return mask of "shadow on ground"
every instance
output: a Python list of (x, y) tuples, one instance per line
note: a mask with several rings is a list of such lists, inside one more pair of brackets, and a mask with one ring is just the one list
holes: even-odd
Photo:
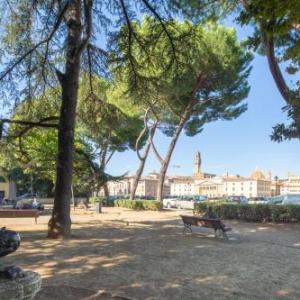
[(264, 225), (233, 222), (229, 225), (234, 228), (229, 241), (214, 238), (212, 232), (207, 229), (198, 229), (192, 234), (182, 234), (182, 226), (178, 218), (167, 220), (144, 221), (96, 220), (74, 223), (73, 239), (60, 241), (45, 239), (46, 232), (42, 230), (21, 232), (23, 241), (22, 246), (14, 255), (2, 259), (7, 263), (15, 263), (26, 269), (37, 271), (43, 276), (43, 289), (35, 299), (41, 300), (98, 299), (294, 299), (300, 299), (299, 279), (300, 273), (300, 241), (299, 226)]

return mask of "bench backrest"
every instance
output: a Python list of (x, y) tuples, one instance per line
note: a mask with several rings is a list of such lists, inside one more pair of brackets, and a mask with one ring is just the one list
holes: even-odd
[(39, 215), (39, 211), (36, 209), (0, 209), (0, 218), (10, 218), (27, 217), (38, 217)]
[(181, 215), (181, 217), (184, 223), (187, 224), (195, 226), (198, 226), (198, 219), (196, 217), (192, 216), (187, 216)]
[(213, 219), (205, 218), (194, 216), (181, 215), (182, 221), (186, 224), (194, 226), (202, 226), (210, 228), (219, 228), (221, 224), (221, 220), (219, 219)]

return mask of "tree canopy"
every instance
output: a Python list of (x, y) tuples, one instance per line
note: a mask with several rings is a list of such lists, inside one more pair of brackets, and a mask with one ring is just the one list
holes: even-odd
[(241, 25), (251, 25), (254, 30), (254, 34), (248, 38), (248, 45), (257, 51), (261, 54), (266, 55), (271, 73), (278, 89), (286, 104), (283, 109), (287, 114), (290, 120), (289, 124), (279, 124), (273, 127), (272, 139), (279, 142), (285, 139), (300, 138), (300, 85), (299, 80), (294, 76), (299, 74), (300, 60), (300, 15), (299, 13), (300, 5), (299, 1), (295, 0), (288, 1), (282, 0), (273, 0), (269, 1), (259, 0), (250, 0), (242, 1), (226, 0), (212, 1), (202, 0), (198, 1), (188, 0), (171, 0), (170, 3), (181, 13), (195, 20), (218, 19), (226, 17), (230, 15), (234, 16), (237, 23)]
[[(138, 71), (143, 80), (138, 90), (130, 88), (135, 82), (135, 78), (130, 71), (130, 63), (116, 66), (119, 75), (118, 80), (125, 84), (133, 99), (138, 99), (150, 108), (153, 117), (159, 121), (160, 127), (164, 133), (172, 137), (169, 149), (164, 160), (159, 154), (153, 143), (152, 146), (162, 166), (161, 173), (161, 184), (163, 184), (165, 175), (170, 159), (178, 138), (183, 129), (188, 136), (193, 136), (200, 132), (205, 124), (218, 119), (229, 120), (237, 117), (246, 110), (246, 104), (241, 102), (248, 95), (249, 89), (247, 79), (251, 69), (249, 64), (253, 56), (238, 42), (234, 29), (228, 29), (212, 22), (195, 25), (189, 22), (172, 21), (164, 24), (169, 31), (174, 31), (180, 38), (173, 40), (174, 46), (177, 50), (175, 62), (170, 63), (172, 50), (166, 37), (159, 36), (159, 32), (156, 19), (146, 17), (140, 25), (134, 24), (137, 34), (147, 40), (148, 36), (158, 35), (157, 46), (153, 45), (147, 48), (148, 55), (157, 59), (152, 59), (151, 64), (143, 64), (144, 68)], [(146, 59), (140, 53), (136, 53), (134, 58), (138, 61)], [(161, 199), (162, 188), (158, 194), (158, 199)], [(121, 38), (120, 45), (124, 44)]]

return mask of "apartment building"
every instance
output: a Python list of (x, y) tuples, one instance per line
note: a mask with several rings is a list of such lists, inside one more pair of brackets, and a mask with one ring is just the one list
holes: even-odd
[(291, 175), (291, 174), (287, 177), (289, 178), (282, 183), (280, 193), (283, 194), (300, 194), (300, 176)]
[(257, 168), (249, 177), (235, 176), (226, 176), (222, 179), (224, 179), (223, 190), (224, 188), (224, 195), (242, 195), (248, 197), (271, 197), (271, 178), (267, 178), (262, 172), (262, 171)]

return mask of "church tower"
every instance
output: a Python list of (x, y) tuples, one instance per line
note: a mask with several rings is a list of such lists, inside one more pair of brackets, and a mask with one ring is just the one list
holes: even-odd
[(194, 177), (203, 177), (203, 175), (201, 171), (201, 163), (202, 165), (201, 155), (199, 151), (197, 151), (195, 155), (194, 162)]
[(195, 155), (194, 162), (194, 174), (198, 174), (201, 173), (201, 155), (199, 151), (197, 151)]

